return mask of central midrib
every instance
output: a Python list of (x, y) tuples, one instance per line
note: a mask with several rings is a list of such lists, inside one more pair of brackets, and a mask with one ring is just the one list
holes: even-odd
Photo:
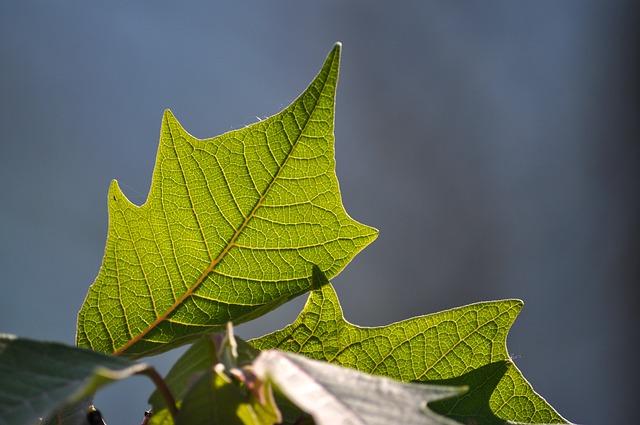
[[(260, 197), (254, 207), (236, 231), (230, 241), (216, 259), (214, 259), (201, 275), (197, 281), (168, 309), (143, 331), (113, 353), (114, 357), (120, 355), (140, 340), (162, 322), (190, 296), (223, 259), (230, 249), (234, 246), (235, 242), (261, 205), (280, 175), (285, 166), (303, 135), (318, 105), (326, 87), (335, 59), (335, 57), (328, 68), (327, 77), (324, 81), (316, 102), (297, 138), (293, 144), (289, 152), (264, 192)], [(303, 97), (306, 92), (298, 99)]]

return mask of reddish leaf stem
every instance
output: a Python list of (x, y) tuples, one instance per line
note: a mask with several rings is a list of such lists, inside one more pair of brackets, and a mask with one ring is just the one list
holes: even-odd
[(151, 379), (154, 383), (156, 387), (164, 399), (166, 403), (175, 424), (178, 411), (174, 398), (165, 381), (164, 380), (153, 367), (149, 366), (149, 367), (137, 373), (140, 374), (145, 375)]

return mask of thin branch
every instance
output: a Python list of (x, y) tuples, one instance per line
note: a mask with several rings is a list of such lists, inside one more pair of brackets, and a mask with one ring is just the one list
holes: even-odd
[(176, 405), (175, 400), (171, 392), (163, 379), (158, 373), (152, 366), (149, 366), (137, 373), (140, 374), (145, 375), (153, 381), (156, 387), (164, 399), (166, 403), (175, 424), (178, 411)]

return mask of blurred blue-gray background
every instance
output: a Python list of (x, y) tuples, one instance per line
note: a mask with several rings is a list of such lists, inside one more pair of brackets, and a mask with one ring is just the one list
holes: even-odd
[[(156, 1), (128, 2), (4, 2), (0, 3), (0, 331), (41, 339), (74, 343), (76, 314), (101, 264), (107, 229), (106, 195), (110, 179), (118, 179), (131, 201), (143, 204), (150, 184), (163, 109), (170, 108), (190, 133), (203, 139), (239, 128), (285, 108), (312, 80), (336, 40), (344, 43), (336, 116), (337, 171), (346, 208), (353, 218), (380, 229), (380, 237), (334, 280), (348, 321), (361, 325), (380, 325), (477, 301), (515, 297), (526, 303), (510, 334), (507, 347), (527, 379), (565, 417), (580, 424), (629, 423), (637, 421), (639, 235), (639, 9), (633, 1), (439, 2), (326, 1), (309, 4), (282, 1), (233, 3)], [(139, 423), (152, 385), (136, 377), (99, 394), (97, 402), (111, 425)], [(280, 328), (295, 318), (306, 297), (302, 297), (259, 321), (239, 327), (238, 334), (247, 339)], [(177, 352), (149, 360), (165, 372)]]

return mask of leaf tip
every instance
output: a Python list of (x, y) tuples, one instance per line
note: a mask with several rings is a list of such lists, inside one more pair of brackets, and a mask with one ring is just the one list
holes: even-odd
[(109, 201), (117, 201), (117, 200), (123, 193), (119, 187), (118, 181), (115, 179), (113, 179), (110, 184), (108, 193)]
[(340, 42), (336, 42), (331, 50), (328, 55), (325, 64), (325, 66), (329, 66), (331, 68), (333, 63), (336, 62), (339, 64), (341, 53), (342, 47), (342, 43)]
[(118, 181), (115, 179), (111, 181), (108, 193), (109, 203), (110, 204), (113, 202), (119, 203), (123, 200), (126, 202), (130, 203), (129, 199), (126, 196), (120, 187)]
[(515, 298), (511, 300), (511, 301), (514, 307), (515, 308), (519, 311), (517, 312), (521, 311), (524, 306), (524, 301), (520, 299), (515, 299)]
[(163, 117), (164, 120), (169, 119), (175, 119), (175, 116), (170, 109), (168, 109), (168, 108), (164, 110)]

